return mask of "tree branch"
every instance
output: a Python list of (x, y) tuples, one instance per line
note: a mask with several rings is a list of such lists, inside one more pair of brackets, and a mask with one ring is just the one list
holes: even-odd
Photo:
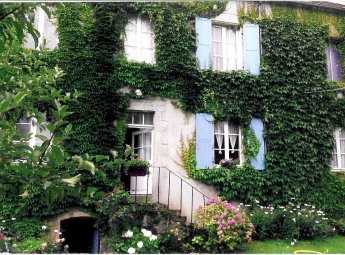
[(23, 4), (19, 5), (21, 6), (16, 7), (10, 11), (6, 13), (4, 13), (4, 14), (0, 16), (0, 21), (4, 19), (10, 15), (14, 13), (19, 10), (19, 9), (23, 7)]

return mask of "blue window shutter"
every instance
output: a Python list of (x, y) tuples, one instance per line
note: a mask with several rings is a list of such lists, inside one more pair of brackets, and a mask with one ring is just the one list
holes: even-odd
[(260, 35), (259, 26), (255, 24), (244, 24), (243, 27), (243, 32), (244, 54), (244, 70), (248, 70), (251, 74), (258, 75), (260, 74)]
[(264, 159), (264, 153), (265, 147), (264, 142), (263, 131), (264, 129), (263, 122), (261, 119), (257, 118), (252, 118), (250, 125), (250, 127), (254, 132), (256, 136), (256, 137), (260, 143), (260, 146), (259, 151), (255, 159), (250, 159), (251, 165), (257, 170), (264, 170), (265, 166)]
[(207, 69), (210, 67), (211, 51), (211, 38), (212, 28), (211, 19), (205, 18), (196, 17), (195, 23), (196, 37), (196, 42), (197, 48), (196, 53), (196, 57), (199, 63), (201, 69)]
[(332, 72), (331, 65), (331, 48), (329, 44), (328, 47), (327, 45), (325, 52), (326, 50), (327, 65), (327, 69), (328, 73), (327, 71), (328, 76), (327, 78), (328, 80), (332, 80), (332, 74), (331, 70)]
[(204, 113), (197, 113), (196, 116), (196, 161), (197, 161), (196, 165), (197, 169), (201, 169), (212, 168), (213, 146), (213, 119), (212, 115)]

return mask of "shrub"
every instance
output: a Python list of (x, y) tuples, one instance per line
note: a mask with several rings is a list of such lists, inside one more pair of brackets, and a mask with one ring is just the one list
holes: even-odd
[(133, 253), (142, 254), (155, 254), (160, 253), (158, 246), (158, 239), (156, 235), (153, 235), (151, 231), (142, 228), (140, 232), (138, 229), (133, 229), (133, 231), (129, 230), (123, 233), (121, 237), (117, 236), (107, 239), (106, 243), (107, 247), (107, 252), (114, 253), (124, 253), (135, 254)]
[(198, 246), (202, 245), (203, 248), (208, 252), (215, 252), (219, 249), (219, 252), (230, 251), (239, 247), (239, 245), (245, 241), (250, 242), (254, 226), (249, 220), (245, 213), (240, 211), (231, 204), (226, 201), (223, 201), (219, 198), (211, 198), (204, 207), (200, 207), (195, 214), (195, 226), (197, 229), (206, 230), (207, 234), (207, 238), (200, 236), (195, 236), (193, 239), (193, 243)]
[[(50, 242), (43, 238), (38, 239), (34, 238), (27, 238), (20, 242), (13, 245), (14, 251), (20, 253), (41, 253), (45, 254), (50, 253), (61, 253), (61, 239), (56, 240), (56, 242)], [(63, 251), (66, 252), (66, 250)]]
[(322, 211), (317, 209), (313, 206), (308, 204), (298, 205), (300, 204), (294, 204), (290, 202), (287, 206), (279, 206), (275, 208), (270, 206), (266, 207), (260, 206), (256, 207), (253, 211), (253, 215), (252, 220), (255, 226), (255, 231), (254, 238), (259, 239), (283, 239), (287, 238), (296, 239), (312, 239), (318, 237), (330, 236), (334, 234), (333, 228), (331, 227), (329, 219), (325, 217), (325, 213)]

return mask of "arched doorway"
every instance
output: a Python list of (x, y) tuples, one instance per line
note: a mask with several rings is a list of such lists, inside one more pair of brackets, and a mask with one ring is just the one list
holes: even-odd
[(99, 245), (99, 240), (98, 231), (94, 228), (95, 219), (88, 217), (73, 217), (61, 221), (60, 225), (61, 235), (65, 240), (62, 244), (64, 245), (62, 246), (69, 245), (69, 253), (98, 253)]

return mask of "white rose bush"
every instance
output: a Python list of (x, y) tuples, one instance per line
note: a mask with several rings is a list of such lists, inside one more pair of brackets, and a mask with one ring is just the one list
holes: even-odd
[(119, 239), (117, 240), (115, 245), (113, 248), (115, 253), (139, 254), (151, 254), (160, 253), (159, 248), (159, 241), (157, 236), (152, 233), (152, 231), (143, 228), (141, 229), (129, 229), (123, 233)]

